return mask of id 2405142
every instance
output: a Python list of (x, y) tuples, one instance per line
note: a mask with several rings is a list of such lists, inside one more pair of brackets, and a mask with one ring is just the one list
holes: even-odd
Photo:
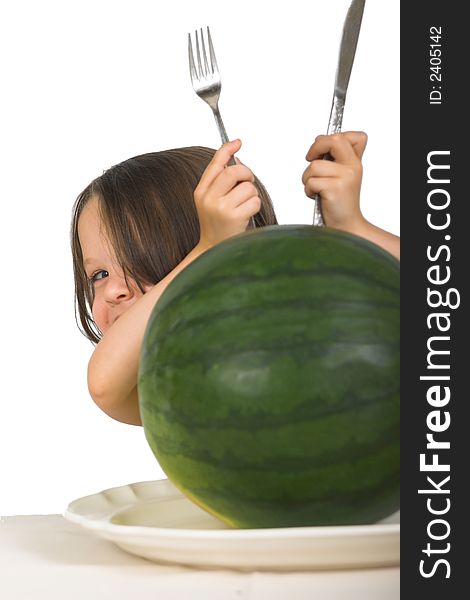
[(441, 42), (442, 34), (442, 27), (431, 26), (429, 30), (429, 81), (432, 83), (429, 95), (429, 103), (433, 105), (440, 105), (442, 102), (442, 46)]

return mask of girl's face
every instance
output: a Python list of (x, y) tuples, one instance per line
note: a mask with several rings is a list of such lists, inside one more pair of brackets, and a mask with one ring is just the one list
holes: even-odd
[[(94, 298), (92, 308), (93, 319), (100, 330), (103, 333), (139, 298), (143, 295), (136, 283), (128, 278), (127, 283), (122, 269), (115, 258), (113, 250), (106, 236), (105, 229), (100, 217), (98, 199), (93, 196), (87, 203), (80, 216), (78, 226), (78, 233), (83, 256), (83, 265), (87, 276), (94, 290)], [(149, 290), (151, 286), (144, 287), (145, 291)]]

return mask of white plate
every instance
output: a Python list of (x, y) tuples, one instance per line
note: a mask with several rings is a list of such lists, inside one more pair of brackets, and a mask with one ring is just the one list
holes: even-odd
[(136, 483), (106, 490), (71, 502), (64, 513), (65, 518), (90, 530), (96, 535), (111, 541), (130, 553), (155, 561), (202, 567), (277, 570), (296, 570), (358, 568), (399, 565), (399, 512), (379, 523), (370, 525), (278, 528), (274, 529), (232, 529), (207, 513), (186, 498), (167, 480)]

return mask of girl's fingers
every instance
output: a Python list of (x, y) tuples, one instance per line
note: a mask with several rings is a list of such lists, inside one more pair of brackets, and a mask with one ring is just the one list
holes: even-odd
[(343, 166), (333, 161), (326, 160), (320, 159), (316, 159), (306, 168), (302, 176), (302, 181), (305, 186), (309, 178), (314, 177), (337, 177), (341, 175), (341, 170)]
[(349, 164), (357, 161), (357, 157), (349, 141), (342, 134), (335, 134), (330, 136), (318, 136), (307, 154), (306, 159), (310, 161), (322, 158), (325, 154), (329, 153), (335, 161), (345, 164)]
[(344, 132), (346, 137), (350, 142), (355, 152), (359, 159), (361, 159), (367, 145), (368, 137), (366, 133), (361, 131), (360, 132), (354, 131), (349, 132)]
[(361, 158), (367, 143), (367, 135), (363, 132), (346, 132), (327, 136), (323, 135), (318, 136), (310, 148), (306, 156), (306, 160), (310, 162), (317, 159), (322, 158), (325, 154), (330, 153), (334, 160), (346, 164), (351, 164), (355, 163)]
[(231, 157), (241, 148), (241, 141), (238, 139), (227, 143), (220, 147), (215, 153), (212, 159), (206, 168), (199, 182), (198, 187), (201, 194), (204, 194), (220, 173), (222, 173)]
[(239, 186), (244, 182), (254, 182), (254, 175), (248, 167), (240, 164), (231, 166), (222, 170), (213, 181), (210, 188), (210, 198), (220, 198), (230, 193), (235, 188)]
[(238, 184), (225, 198), (224, 204), (231, 208), (236, 208), (251, 198), (258, 197), (258, 191), (254, 184), (248, 181), (243, 182)]
[(259, 212), (261, 207), (261, 202), (260, 197), (256, 195), (248, 198), (242, 203), (234, 210), (234, 217), (239, 221), (248, 221), (253, 216)]
[(311, 178), (306, 182), (304, 187), (305, 193), (308, 197), (313, 198), (317, 194), (321, 194), (323, 191), (331, 188), (331, 183), (332, 181), (330, 177), (319, 177), (315, 178)]

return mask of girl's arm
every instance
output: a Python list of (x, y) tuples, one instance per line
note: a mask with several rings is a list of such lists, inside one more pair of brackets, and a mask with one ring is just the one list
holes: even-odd
[[(400, 238), (368, 222), (363, 216), (360, 209), (360, 192), (362, 177), (362, 166), (361, 159), (367, 143), (367, 135), (362, 132), (346, 132), (327, 136), (323, 135), (317, 137), (308, 152), (306, 158), (310, 163), (304, 173), (302, 178), (307, 196), (313, 198), (318, 192), (321, 196), (323, 217), (326, 225), (358, 235), (380, 246), (398, 259), (400, 255)], [(334, 160), (322, 160), (325, 153), (330, 153)]]
[(224, 145), (215, 154), (203, 175), (194, 193), (201, 229), (200, 241), (181, 263), (126, 310), (104, 334), (94, 351), (88, 366), (88, 386), (91, 396), (100, 408), (110, 416), (120, 421), (132, 424), (141, 424), (137, 392), (137, 382), (140, 350), (147, 323), (153, 308), (164, 290), (174, 277), (196, 258), (212, 246), (229, 237), (245, 230), (251, 217), (260, 210), (260, 200), (253, 182), (255, 177), (245, 165), (238, 165), (225, 168), (230, 157), (239, 150), (241, 144), (238, 140)]

